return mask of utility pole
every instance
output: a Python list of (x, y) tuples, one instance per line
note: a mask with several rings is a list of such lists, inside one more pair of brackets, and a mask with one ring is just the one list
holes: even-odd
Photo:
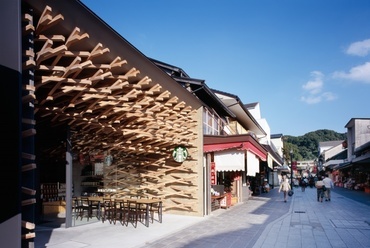
[(290, 158), (291, 162), (290, 164), (291, 174), (290, 179), (291, 177), (291, 188), (293, 191), (293, 151), (291, 148), (290, 153)]

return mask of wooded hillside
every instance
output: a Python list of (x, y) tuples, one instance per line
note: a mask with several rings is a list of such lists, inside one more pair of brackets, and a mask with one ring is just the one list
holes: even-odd
[(307, 133), (302, 136), (296, 136), (298, 137), (288, 135), (284, 136), (284, 154), (285, 158), (290, 160), (290, 153), (291, 149), (293, 152), (293, 160), (299, 160), (297, 161), (308, 160), (312, 160), (318, 157), (318, 146), (319, 142), (330, 141), (342, 140), (346, 140), (346, 133), (338, 133), (332, 130), (322, 129), (324, 130), (319, 130)]

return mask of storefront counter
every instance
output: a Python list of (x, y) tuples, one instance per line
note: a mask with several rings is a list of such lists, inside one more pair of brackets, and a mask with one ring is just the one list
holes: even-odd
[(42, 212), (44, 216), (59, 216), (63, 215), (64, 217), (66, 210), (66, 202), (64, 201), (52, 201), (50, 202), (43, 202), (42, 207)]
[(217, 196), (216, 195), (212, 195), (211, 198), (211, 211), (213, 211), (221, 208), (221, 201), (224, 199), (225, 195), (221, 195)]

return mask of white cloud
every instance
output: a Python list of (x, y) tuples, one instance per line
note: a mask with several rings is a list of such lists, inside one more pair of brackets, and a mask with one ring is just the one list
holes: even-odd
[(325, 92), (322, 94), (322, 98), (326, 101), (331, 101), (337, 99), (337, 96), (331, 92)]
[(323, 101), (331, 101), (337, 99), (336, 95), (330, 92), (325, 92), (321, 93), (322, 90), (324, 85), (324, 74), (319, 71), (312, 71), (311, 74), (312, 80), (310, 80), (305, 84), (301, 87), (306, 91), (306, 96), (301, 96), (301, 101), (302, 101), (308, 104), (315, 104), (319, 103)]
[(366, 62), (365, 64), (361, 65), (351, 68), (349, 72), (348, 73), (341, 71), (337, 71), (333, 73), (333, 77), (336, 78), (349, 79), (347, 80), (357, 81), (361, 82), (370, 83), (370, 62)]
[(322, 100), (320, 96), (307, 96), (309, 97), (302, 96), (301, 99), (301, 101), (306, 102), (308, 104), (315, 104), (321, 102), (321, 100)]
[(370, 39), (366, 39), (368, 40), (358, 41), (360, 42), (355, 42), (350, 45), (346, 51), (347, 54), (364, 57), (370, 53)]
[(338, 98), (337, 97), (335, 94), (334, 94), (330, 92), (325, 92), (323, 93), (318, 95), (314, 95), (302, 96), (300, 100), (308, 104), (315, 104), (319, 103), (323, 101), (332, 101)]
[(321, 92), (323, 85), (323, 80), (322, 80), (324, 75), (320, 72), (318, 71), (315, 71), (311, 72), (311, 77), (313, 77), (313, 79), (309, 81), (301, 87), (307, 91), (311, 94), (317, 94)]

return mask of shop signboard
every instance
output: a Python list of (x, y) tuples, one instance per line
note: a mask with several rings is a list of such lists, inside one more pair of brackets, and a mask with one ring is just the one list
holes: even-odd
[(217, 181), (216, 183), (216, 173), (215, 162), (211, 162), (211, 185), (216, 185)]

